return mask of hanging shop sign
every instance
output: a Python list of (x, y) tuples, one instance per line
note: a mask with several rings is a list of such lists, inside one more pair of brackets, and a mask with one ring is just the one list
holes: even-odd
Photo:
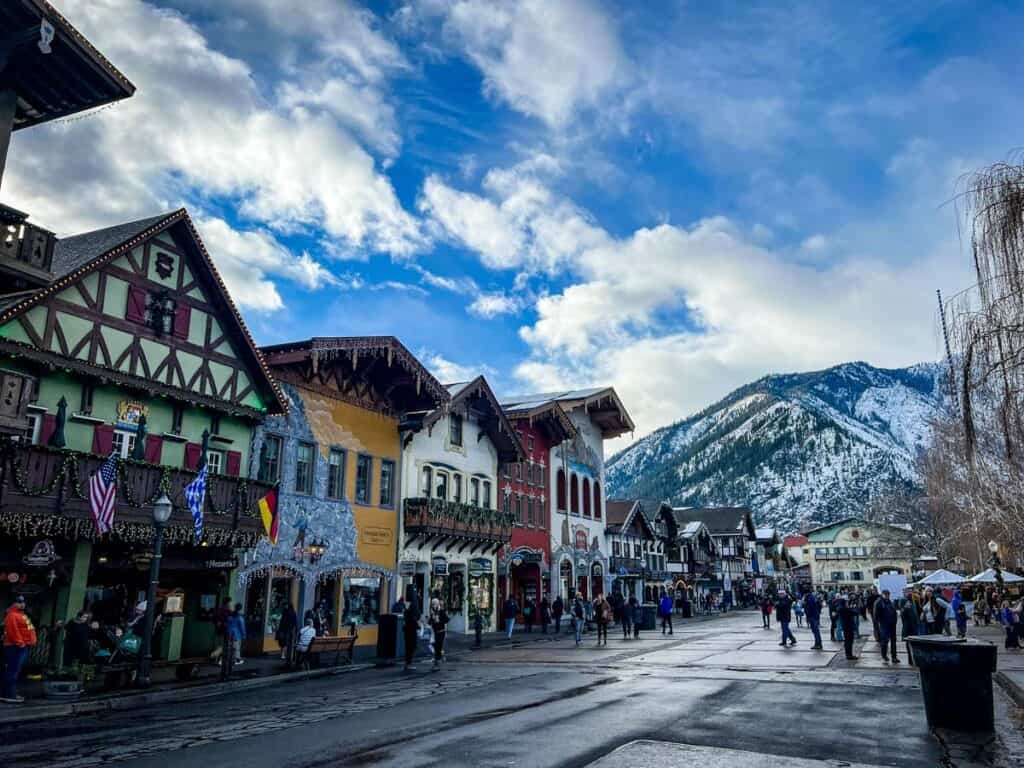
[(416, 573), (417, 562), (413, 560), (399, 561), (398, 569), (399, 575), (406, 577), (415, 575)]
[(39, 540), (33, 547), (32, 551), (27, 555), (23, 557), (23, 561), (26, 565), (34, 567), (47, 567), (61, 558), (57, 555), (52, 540)]
[(472, 576), (480, 576), (485, 574), (489, 574), (493, 572), (493, 566), (492, 561), (486, 558), (472, 558), (469, 563), (469, 574)]
[(446, 559), (441, 556), (435, 556), (432, 560), (432, 573), (435, 575), (448, 575), (448, 564)]
[(213, 559), (205, 561), (205, 568), (213, 570), (231, 570), (238, 567), (238, 562), (237, 558), (228, 558), (226, 559)]

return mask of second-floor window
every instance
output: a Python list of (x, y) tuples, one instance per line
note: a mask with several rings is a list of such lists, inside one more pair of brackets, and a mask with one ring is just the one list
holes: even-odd
[(614, 541), (612, 545), (613, 552), (613, 556), (617, 557), (621, 556), (621, 546), (619, 541)]
[(113, 436), (112, 449), (120, 458), (128, 458), (134, 449), (137, 433), (125, 430), (115, 430)]
[(217, 450), (208, 450), (206, 456), (207, 460), (208, 474), (222, 474), (224, 466), (224, 452)]
[(370, 491), (372, 468), (372, 457), (365, 455), (359, 455), (357, 459), (355, 495), (355, 502), (362, 504), (370, 504)]
[(395, 465), (393, 461), (389, 460), (382, 460), (381, 465), (380, 490), (380, 506), (385, 507), (389, 507), (394, 505), (394, 473)]
[(634, 546), (634, 557), (638, 559), (642, 558), (642, 548), (641, 544), (637, 543)]
[(93, 404), (94, 386), (90, 381), (82, 384), (79, 412), (84, 415), (91, 415)]
[[(184, 412), (184, 406), (180, 404), (174, 404), (172, 414), (171, 434), (180, 435), (182, 431)], [(275, 474), (275, 482), (276, 480), (276, 472)]]
[(439, 499), (446, 500), (448, 499), (448, 494), (449, 476), (447, 472), (441, 471), (436, 471), (434, 489), (434, 497)]
[(482, 491), (483, 493), (481, 506), (486, 509), (491, 509), (491, 482), (485, 479), (482, 484)]
[(459, 474), (454, 474), (452, 477), (452, 497), (453, 501), (460, 503), (463, 501), (463, 477)]
[(279, 480), (281, 445), (281, 438), (273, 436), (266, 436), (260, 450), (260, 460), (257, 478), (261, 482), (274, 484)]
[(450, 443), (454, 446), (463, 446), (463, 416), (456, 414), (451, 414), (449, 419), (450, 429)]
[(432, 467), (426, 466), (422, 468), (421, 481), (421, 486), (420, 491), (422, 496), (429, 498), (432, 494), (432, 482), (433, 478)]
[(522, 525), (523, 523), (523, 498), (521, 494), (517, 494), (515, 504), (515, 519), (517, 524)]
[(327, 497), (331, 499), (340, 499), (344, 497), (345, 463), (345, 451), (340, 449), (330, 449), (328, 460), (328, 476)]
[(313, 489), (313, 472), (314, 446), (309, 443), (300, 442), (297, 446), (296, 453), (295, 486), (295, 492), (303, 494), (311, 494)]
[(527, 521), (528, 525), (533, 526), (535, 525), (535, 509), (534, 504), (535, 500), (531, 497), (527, 497)]
[(480, 480), (477, 478), (470, 478), (470, 490), (469, 503), (476, 506), (480, 506)]

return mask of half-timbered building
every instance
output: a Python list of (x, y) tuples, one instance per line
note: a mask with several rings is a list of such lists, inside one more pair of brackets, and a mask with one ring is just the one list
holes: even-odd
[(526, 457), (515, 431), (482, 375), (468, 382), (447, 385), (451, 401), (429, 412), (411, 415), (403, 424), (403, 460), (402, 471), (404, 492), (401, 550), (398, 563), (403, 586), (412, 585), (422, 597), (437, 596), (444, 600), (451, 618), (451, 632), (472, 632), (474, 618), (479, 614), (485, 629), (496, 627), (495, 582), (497, 552), (512, 540), (513, 517), (498, 501), (498, 466), (520, 462)]
[[(54, 244), (43, 285), (0, 295), (0, 371), (4, 396), (0, 411), (0, 427), (7, 431), (0, 471), (0, 558), (5, 569), (35, 585), (61, 619), (90, 603), (110, 623), (122, 619), (145, 591), (144, 563), (153, 535), (151, 505), (165, 491), (173, 504), (161, 574), (161, 601), (172, 608), (169, 654), (195, 655), (213, 647), (212, 605), (228, 591), (237, 549), (253, 546), (263, 533), (255, 503), (271, 487), (246, 478), (254, 427), (268, 414), (283, 413), (286, 405), (186, 210), (179, 211), (62, 239)], [(117, 491), (112, 532), (98, 538), (87, 497), (89, 476), (112, 454), (117, 457)], [(204, 459), (208, 472), (202, 541), (197, 541), (183, 492)], [(53, 555), (49, 564), (36, 570), (16, 567), (27, 551), (40, 543)]]
[(434, 411), (448, 403), (448, 392), (395, 337), (316, 338), (262, 348), (264, 355), (290, 403), (288, 414), (268, 418), (258, 431), (252, 462), (254, 476), (265, 482), (279, 482), (279, 533), (276, 545), (265, 539), (248, 555), (239, 576), (244, 587), (250, 652), (277, 650), (277, 627), (283, 606), (289, 601), (302, 617), (312, 612), (321, 631), (335, 634), (354, 624), (358, 634), (357, 651), (361, 653), (376, 646), (378, 614), (387, 612), (393, 592), (399, 523), (401, 449), (399, 427), (408, 414)]

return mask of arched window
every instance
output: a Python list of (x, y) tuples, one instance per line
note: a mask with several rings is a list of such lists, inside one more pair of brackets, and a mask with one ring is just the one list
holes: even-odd
[(591, 516), (591, 507), (590, 484), (589, 478), (583, 478), (583, 514), (586, 518)]
[(557, 511), (566, 511), (566, 479), (564, 469), (559, 469), (557, 474), (556, 487), (556, 491)]
[(578, 515), (580, 511), (579, 502), (579, 486), (577, 474), (573, 473), (570, 476), (570, 510), (572, 514)]
[(600, 483), (596, 480), (593, 485), (594, 518), (598, 520), (602, 519), (601, 490)]

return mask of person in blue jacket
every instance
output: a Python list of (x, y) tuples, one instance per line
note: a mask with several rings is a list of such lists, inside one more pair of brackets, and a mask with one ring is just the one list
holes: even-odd
[(232, 660), (234, 665), (237, 666), (244, 663), (241, 657), (241, 645), (246, 636), (245, 622), (243, 614), (243, 608), (241, 603), (236, 603), (233, 612), (227, 621), (227, 631), (232, 651)]
[(809, 591), (803, 598), (803, 606), (808, 625), (812, 633), (814, 640), (814, 644), (810, 647), (814, 650), (823, 650), (822, 641), (820, 631), (820, 618), (822, 610), (821, 603), (813, 591)]
[(673, 602), (667, 591), (663, 590), (659, 605), (659, 613), (661, 617), (661, 627), (663, 635), (666, 634), (666, 627), (669, 635), (673, 634), (672, 616), (673, 608)]

